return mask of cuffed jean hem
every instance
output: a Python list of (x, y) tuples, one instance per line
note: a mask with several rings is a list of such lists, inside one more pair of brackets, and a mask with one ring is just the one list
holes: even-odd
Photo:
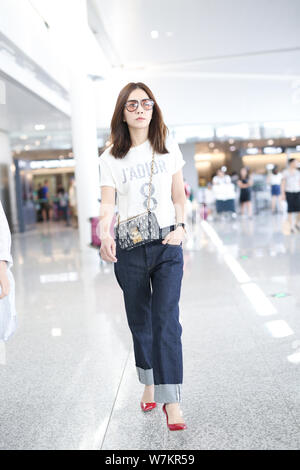
[(136, 366), (136, 368), (139, 380), (142, 384), (147, 385), (153, 385), (154, 383), (153, 373), (153, 369), (143, 369), (139, 367)]
[(160, 403), (170, 403), (181, 402), (181, 390), (182, 384), (158, 384), (160, 385), (155, 385), (154, 392), (154, 401)]
[[(154, 401), (160, 403), (170, 403), (181, 402), (181, 392), (182, 384), (159, 384), (154, 386)], [(138, 377), (141, 384), (148, 385), (154, 385), (153, 373), (153, 369), (143, 369), (136, 366)]]

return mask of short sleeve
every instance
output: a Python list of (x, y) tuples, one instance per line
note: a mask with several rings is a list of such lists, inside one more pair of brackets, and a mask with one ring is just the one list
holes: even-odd
[(100, 164), (100, 186), (111, 186), (115, 188), (116, 188), (116, 183), (113, 177), (113, 175), (110, 167), (107, 161), (100, 156), (99, 162)]
[(179, 171), (185, 164), (186, 162), (183, 158), (183, 156), (178, 144), (175, 140), (173, 140), (170, 146), (170, 150), (173, 156), (174, 160), (173, 162), (172, 175)]

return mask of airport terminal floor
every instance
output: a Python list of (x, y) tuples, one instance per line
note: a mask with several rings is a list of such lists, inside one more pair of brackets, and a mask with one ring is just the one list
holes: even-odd
[(0, 380), (1, 434), (0, 449), (192, 449), (300, 449), (300, 320), (299, 313), (300, 291), (300, 232), (289, 235), (282, 234), (283, 216), (261, 213), (253, 218), (202, 222), (191, 228), (184, 246), (184, 273), (180, 303), (184, 365), (184, 378), (181, 407), (188, 429), (180, 434), (168, 431), (161, 404), (150, 413), (142, 413), (139, 405), (144, 386), (137, 381), (130, 331), (127, 324), (121, 291), (116, 281), (111, 263), (101, 263), (97, 249), (92, 248), (83, 255), (79, 251), (78, 233), (75, 229), (52, 222), (41, 224), (35, 231), (13, 235), (14, 273), (17, 289), (18, 330), (7, 343), (1, 343)]

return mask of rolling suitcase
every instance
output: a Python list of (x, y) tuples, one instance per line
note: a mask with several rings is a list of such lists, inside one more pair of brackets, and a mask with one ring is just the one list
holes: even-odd
[[(101, 245), (101, 241), (99, 237), (98, 230), (97, 231), (99, 221), (99, 217), (92, 217), (90, 218), (91, 226), (91, 246), (96, 247), (100, 247)], [(114, 225), (116, 220), (116, 216), (114, 214), (112, 221), (110, 229), (110, 233), (114, 239)]]

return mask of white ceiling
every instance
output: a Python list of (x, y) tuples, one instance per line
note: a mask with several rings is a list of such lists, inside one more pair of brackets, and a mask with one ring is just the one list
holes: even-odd
[[(10, 131), (12, 148), (18, 144), (35, 146), (35, 141), (40, 141), (40, 148), (54, 148), (71, 147), (70, 124), (70, 119), (62, 113), (17, 83), (13, 82), (9, 79), (0, 73), (0, 78), (5, 90), (5, 103), (0, 105), (0, 130)], [(45, 130), (35, 130), (35, 124), (43, 124), (46, 126)], [(20, 134), (28, 135), (28, 139), (20, 141)], [(47, 139), (50, 134), (51, 140)]]
[[(300, 36), (299, 32), (300, 0), (94, 0), (88, 0), (89, 24), (112, 67), (105, 81), (93, 82), (97, 112), (97, 124), (99, 129), (108, 129), (119, 90), (130, 81), (143, 81), (151, 88), (163, 112), (164, 118), (169, 127), (186, 125), (209, 124), (216, 125), (229, 123), (300, 120)], [(7, 105), (0, 105), (0, 128), (15, 132), (32, 133), (32, 139), (45, 139), (50, 132), (53, 136), (52, 145), (61, 147), (70, 145), (70, 119), (66, 116), (20, 86), (5, 79), (7, 95)], [(45, 132), (34, 132), (34, 125), (40, 123), (47, 125)], [(158, 39), (152, 39), (150, 33), (153, 29), (159, 32)]]
[(17, 132), (30, 132), (34, 130), (34, 125), (46, 122), (49, 131), (59, 130), (69, 128), (70, 119), (66, 116), (47, 103), (18, 84), (7, 79), (0, 74), (1, 81), (4, 81), (5, 85), (6, 104), (2, 105), (0, 117), (0, 127), (3, 128), (13, 129)]
[[(225, 57), (293, 48), (300, 47), (299, 36), (300, 0), (150, 0), (88, 0), (100, 17), (106, 32), (123, 65), (140, 67), (154, 65), (171, 66), (179, 63), (183, 68), (186, 61), (205, 61), (199, 69), (204, 70), (230, 71), (269, 72), (261, 58), (247, 58), (247, 63), (240, 67), (239, 61)], [(300, 61), (288, 64), (289, 72), (300, 73)], [(276, 71), (281, 73), (282, 69), (276, 58), (268, 59)], [(153, 40), (150, 35), (151, 30), (157, 30), (160, 34), (158, 39)], [(209, 64), (214, 57), (219, 58), (217, 63)], [(166, 37), (165, 32), (171, 32), (174, 36)]]
[[(143, 81), (151, 87), (163, 110), (166, 122), (171, 126), (189, 124), (298, 119), (300, 112), (300, 39), (299, 31), (300, 0), (150, 0), (88, 0), (90, 25), (115, 70), (108, 83), (97, 84), (98, 102), (98, 125), (102, 127), (109, 124), (118, 91), (129, 81)], [(152, 39), (150, 33), (153, 29), (159, 32), (158, 39)]]

